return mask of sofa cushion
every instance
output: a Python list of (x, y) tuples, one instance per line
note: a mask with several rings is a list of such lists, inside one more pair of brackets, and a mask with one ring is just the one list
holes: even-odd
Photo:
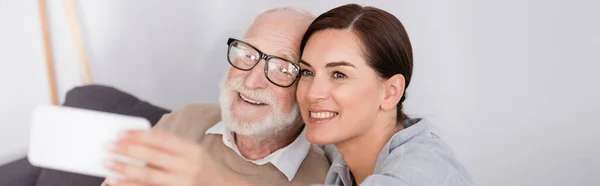
[(63, 105), (73, 107), (82, 108), (119, 114), (142, 117), (147, 119), (153, 127), (158, 122), (163, 115), (170, 112), (169, 110), (153, 105), (134, 96), (128, 93), (124, 92), (112, 87), (101, 85), (88, 85), (74, 88), (67, 93)]

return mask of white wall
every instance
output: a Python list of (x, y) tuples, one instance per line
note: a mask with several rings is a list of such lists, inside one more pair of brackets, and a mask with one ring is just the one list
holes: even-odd
[(476, 9), (473, 17), (475, 49), (473, 58), (465, 61), (471, 66), (465, 70), (474, 81), (472, 93), (463, 99), (467, 104), (459, 106), (465, 108), (467, 119), (464, 126), (455, 130), (457, 135), (463, 135), (464, 139), (461, 143), (464, 160), (473, 168), (473, 175), (484, 183), (500, 185), (598, 185), (600, 169), (600, 138), (598, 134), (600, 119), (597, 114), (600, 110), (600, 100), (597, 96), (600, 92), (600, 74), (596, 72), (600, 67), (600, 54), (596, 51), (600, 43), (600, 14), (596, 9), (600, 4), (594, 1), (510, 1), (499, 3), (477, 2), (473, 4)]
[(0, 1), (0, 113), (0, 164), (1, 164), (19, 157), (25, 154), (25, 148), (28, 142), (29, 118), (31, 111), (36, 104), (50, 102), (43, 50), (41, 43), (41, 29), (36, 1), (30, 0), (28, 1)]
[[(600, 101), (595, 95), (600, 95), (600, 74), (594, 72), (600, 68), (598, 51), (600, 27), (599, 14), (592, 11), (600, 4), (592, 1), (467, 1), (365, 1), (360, 2), (383, 8), (393, 13), (405, 24), (412, 39), (415, 56), (415, 73), (409, 90), (406, 109), (411, 115), (424, 117), (433, 122), (479, 185), (598, 185), (600, 177), (595, 176), (600, 170), (600, 149), (596, 147), (600, 138), (594, 132), (598, 130)], [(128, 1), (109, 0), (105, 1), (80, 1), (80, 8), (88, 42), (94, 77), (97, 82), (115, 86), (161, 106), (176, 108), (188, 102), (216, 102), (218, 80), (228, 67), (225, 57), (226, 37), (238, 37), (256, 13), (271, 7), (292, 4), (320, 13), (344, 2), (340, 1), (307, 2), (266, 0), (237, 2), (231, 1), (206, 2), (202, 1)], [(73, 65), (76, 61), (65, 20), (60, 20), (62, 3), (53, 3), (51, 7), (54, 34), (52, 38), (60, 38), (55, 45), (61, 73), (61, 93), (80, 82)], [(41, 47), (33, 46), (39, 39), (38, 33), (26, 35), (18, 28), (9, 28), (20, 37), (0, 37), (18, 41), (31, 40), (28, 44), (22, 43), (21, 53), (33, 47), (39, 56), (28, 60), (42, 62)], [(37, 21), (34, 10), (24, 10), (33, 6), (18, 5), (20, 12), (10, 12), (15, 15), (28, 16), (27, 28), (37, 27)], [(25, 24), (2, 16), (0, 23)], [(16, 124), (1, 122), (0, 127), (9, 128)], [(0, 53), (0, 60), (16, 55)], [(34, 87), (44, 86), (41, 76)], [(14, 94), (9, 103), (13, 107), (21, 103), (13, 101)], [(2, 42), (1, 47), (16, 47)], [(0, 0), (0, 8), (9, 9)], [(6, 26), (0, 25), (3, 34)]]

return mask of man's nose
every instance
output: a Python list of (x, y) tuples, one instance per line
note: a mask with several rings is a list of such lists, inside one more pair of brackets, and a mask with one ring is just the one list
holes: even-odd
[(269, 82), (268, 81), (265, 74), (264, 70), (265, 64), (266, 63), (262, 58), (253, 69), (251, 69), (247, 75), (244, 80), (244, 86), (248, 89), (263, 89), (267, 87)]

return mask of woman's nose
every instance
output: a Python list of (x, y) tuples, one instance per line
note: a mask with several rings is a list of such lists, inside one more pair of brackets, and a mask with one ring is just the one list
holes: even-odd
[(327, 99), (329, 97), (330, 91), (329, 92), (330, 85), (328, 81), (327, 81), (322, 78), (315, 77), (309, 87), (307, 94), (309, 100), (314, 101), (318, 101)]

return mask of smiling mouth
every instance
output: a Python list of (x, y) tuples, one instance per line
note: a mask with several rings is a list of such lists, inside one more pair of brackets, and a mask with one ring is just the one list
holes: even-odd
[(239, 92), (239, 97), (245, 102), (252, 105), (256, 105), (259, 106), (263, 105), (267, 105), (267, 104), (262, 102), (251, 99), (245, 96), (240, 93)]
[(327, 119), (332, 118), (338, 115), (340, 113), (336, 112), (328, 112), (330, 111), (322, 112), (315, 112), (309, 111), (310, 115), (311, 118), (318, 119)]

